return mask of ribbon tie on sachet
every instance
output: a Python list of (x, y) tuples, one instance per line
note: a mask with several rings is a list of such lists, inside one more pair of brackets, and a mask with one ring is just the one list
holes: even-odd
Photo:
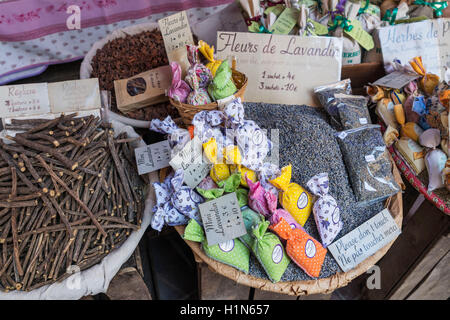
[(393, 25), (395, 23), (398, 11), (398, 8), (394, 8), (386, 11), (384, 17), (383, 15), (382, 21), (386, 21), (391, 25)]
[(319, 197), (314, 203), (313, 210), (315, 220), (324, 248), (331, 244), (343, 227), (340, 217), (340, 210), (336, 200), (328, 193), (329, 189), (329, 181), (327, 173), (321, 173), (312, 177), (306, 184), (311, 193)]
[(286, 240), (286, 251), (290, 258), (310, 276), (316, 278), (319, 276), (327, 251), (321, 244), (302, 229), (292, 229), (290, 225), (282, 218), (280, 220), (272, 229), (280, 238)]
[(217, 70), (221, 64), (223, 60), (215, 60), (214, 57), (214, 46), (209, 46), (205, 41), (201, 40), (198, 42), (199, 48), (199, 50), (203, 55), (209, 62), (206, 65), (207, 68), (211, 70), (211, 73), (214, 78), (215, 75)]
[(157, 204), (153, 208), (154, 215), (152, 217), (151, 225), (154, 230), (161, 231), (164, 224), (171, 226), (186, 224), (190, 218), (200, 221), (200, 217), (198, 209), (198, 204), (204, 202), (203, 198), (188, 186), (183, 186), (183, 171), (178, 169), (175, 173), (168, 176), (163, 183), (154, 183), (156, 199)]
[(411, 66), (414, 70), (417, 73), (422, 76), (421, 77), (419, 83), (422, 90), (428, 95), (432, 95), (435, 88), (439, 83), (439, 76), (436, 75), (431, 73), (427, 73), (422, 61), (422, 58), (423, 57), (419, 56), (414, 58), (409, 62)]
[(240, 173), (230, 175), (227, 179), (218, 182), (218, 188), (215, 188), (207, 190), (197, 187), (197, 191), (206, 199), (210, 200), (215, 199), (221, 197), (225, 193), (230, 193), (235, 192), (240, 207), (245, 207), (248, 203), (248, 191), (243, 188), (239, 188), (241, 178)]
[(417, 0), (412, 4), (419, 5), (428, 6), (432, 8), (435, 12), (436, 17), (441, 17), (443, 14), (443, 10), (448, 7), (448, 3), (447, 1), (435, 2), (429, 2), (422, 0)]
[(150, 130), (160, 133), (164, 134), (168, 134), (169, 145), (171, 149), (173, 154), (175, 154), (182, 150), (184, 147), (191, 139), (190, 135), (188, 130), (179, 128), (169, 115), (163, 121), (156, 119), (152, 119), (150, 126)]
[(335, 15), (334, 19), (332, 21), (333, 24), (327, 28), (330, 30), (328, 31), (333, 31), (337, 28), (340, 27), (344, 30), (348, 32), (349, 32), (353, 29), (353, 25), (352, 27), (350, 20), (345, 17), (341, 15)]

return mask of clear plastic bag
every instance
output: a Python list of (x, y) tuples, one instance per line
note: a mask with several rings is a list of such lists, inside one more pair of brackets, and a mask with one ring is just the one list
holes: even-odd
[(326, 85), (321, 86), (314, 88), (314, 92), (320, 103), (324, 108), (331, 118), (334, 123), (338, 125), (340, 124), (338, 111), (337, 106), (337, 102), (335, 98), (335, 94), (351, 94), (352, 92), (350, 79), (346, 79), (338, 82)]
[(350, 95), (344, 94), (335, 94), (338, 112), (341, 124), (343, 130), (354, 129), (368, 124), (372, 124), (368, 108), (367, 107), (368, 99), (363, 96)]
[(357, 200), (357, 201), (364, 205), (383, 200), (397, 193), (400, 189), (393, 176), (392, 171), (392, 167), (384, 141), (378, 125), (368, 125), (340, 132), (336, 134), (347, 169), (351, 184)]

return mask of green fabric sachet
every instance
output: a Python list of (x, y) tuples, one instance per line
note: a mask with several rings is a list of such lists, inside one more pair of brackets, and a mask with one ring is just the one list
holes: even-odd
[(243, 216), (245, 227), (247, 231), (245, 235), (240, 237), (240, 239), (250, 250), (251, 248), (252, 250), (255, 239), (252, 235), (253, 226), (254, 227), (258, 225), (265, 220), (263, 216), (249, 208), (249, 207), (246, 206), (241, 208), (241, 211)]
[(185, 229), (183, 237), (186, 240), (197, 242), (201, 242), (205, 254), (212, 259), (233, 267), (247, 274), (249, 271), (249, 262), (250, 254), (249, 250), (238, 238), (214, 245), (210, 246), (207, 243), (205, 234), (203, 228), (193, 219), (191, 219)]
[(290, 258), (286, 254), (285, 250), (278, 237), (274, 234), (266, 231), (269, 225), (269, 221), (264, 221), (253, 228), (252, 233), (255, 240), (252, 248), (255, 255), (261, 264), (272, 282), (278, 282), (286, 270), (290, 262)]
[(241, 173), (235, 173), (226, 179), (217, 183), (220, 188), (215, 188), (207, 190), (200, 188), (196, 188), (197, 192), (201, 195), (208, 200), (212, 200), (220, 197), (226, 193), (230, 193), (235, 192), (240, 206), (242, 208), (248, 204), (248, 190), (243, 188), (239, 188), (241, 179)]
[(232, 79), (232, 71), (227, 60), (224, 60), (218, 68), (212, 81), (208, 87), (208, 92), (215, 101), (226, 98), (234, 94), (237, 90), (237, 89)]

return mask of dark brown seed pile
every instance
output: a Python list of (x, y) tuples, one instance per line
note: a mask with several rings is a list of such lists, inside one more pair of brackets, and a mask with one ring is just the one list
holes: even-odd
[[(156, 29), (151, 31), (145, 31), (135, 35), (130, 35), (123, 38), (118, 38), (108, 42), (105, 46), (98, 50), (92, 60), (92, 66), (93, 70), (91, 76), (99, 79), (100, 90), (109, 90), (112, 94), (111, 105), (113, 111), (118, 112), (116, 104), (114, 89), (114, 80), (125, 79), (143, 72), (168, 64), (168, 58), (166, 53), (162, 36), (160, 31)], [(175, 108), (168, 103), (161, 103), (128, 113), (130, 117), (141, 120), (150, 120), (154, 118), (164, 119), (168, 114), (177, 119), (178, 114)]]
[(112, 250), (118, 247), (127, 239), (130, 232), (139, 228), (144, 208), (144, 181), (136, 174), (134, 154), (129, 143), (136, 139), (127, 138), (126, 133), (113, 137), (113, 130), (94, 116), (75, 118), (74, 114), (51, 120), (36, 119), (30, 120), (15, 120), (5, 128), (26, 131), (10, 138), (14, 143), (6, 144), (0, 140), (0, 289), (29, 291), (68, 277), (70, 268), (85, 269), (97, 263)]

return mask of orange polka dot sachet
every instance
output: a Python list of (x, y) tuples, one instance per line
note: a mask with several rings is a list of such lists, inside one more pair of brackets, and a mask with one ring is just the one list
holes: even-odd
[(297, 222), (303, 227), (312, 210), (312, 197), (306, 190), (296, 183), (291, 182), (292, 170), (292, 166), (290, 163), (289, 165), (281, 169), (281, 175), (278, 177), (268, 181), (282, 192), (279, 193), (279, 201), (283, 208), (290, 213)]
[(290, 225), (282, 217), (276, 225), (271, 228), (278, 236), (286, 241), (286, 251), (289, 257), (310, 276), (316, 278), (319, 276), (327, 251), (321, 244), (302, 229), (292, 229)]

